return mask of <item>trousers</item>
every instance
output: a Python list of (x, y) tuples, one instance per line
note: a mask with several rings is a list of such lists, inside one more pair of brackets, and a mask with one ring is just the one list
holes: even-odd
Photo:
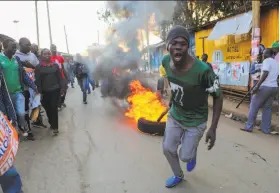
[[(165, 133), (163, 141), (163, 151), (166, 158), (175, 176), (180, 176), (182, 172), (182, 170), (180, 166), (179, 159), (184, 162), (189, 162), (192, 158), (196, 157), (197, 152), (197, 148), (202, 137), (206, 129), (206, 122), (196, 127), (186, 127), (177, 122), (174, 118), (169, 115), (168, 116), (168, 120), (167, 118)], [(182, 146), (181, 147), (179, 151), (179, 156), (177, 152), (180, 144)]]
[(52, 129), (58, 129), (58, 102), (60, 94), (60, 90), (58, 89), (56, 90), (47, 92), (43, 92), (42, 104), (46, 112), (48, 118), (49, 124), (50, 124)]
[(265, 133), (269, 133), (270, 131), (271, 124), (272, 108), (273, 100), (276, 95), (278, 91), (278, 87), (273, 87), (261, 86), (256, 94), (253, 95), (251, 100), (250, 107), (248, 115), (248, 120), (245, 126), (245, 129), (249, 130), (253, 130), (254, 125), (259, 109), (262, 108), (262, 113), (261, 130)]
[(13, 102), (13, 105), (15, 109), (17, 115), (17, 119), (20, 127), (26, 131), (27, 130), (28, 130), (26, 126), (25, 115), (25, 98), (23, 94), (24, 93), (19, 92), (18, 93), (12, 94), (10, 94), (12, 102)]
[(15, 167), (16, 166), (12, 166), (4, 175), (0, 176), (0, 184), (3, 191), (3, 193), (22, 193), (22, 182), (20, 176)]
[(83, 94), (83, 102), (86, 102), (87, 100), (87, 91), (86, 93), (87, 89), (87, 84), (88, 82), (87, 77), (82, 77), (84, 78), (79, 78), (78, 81), (78, 83), (80, 87)]

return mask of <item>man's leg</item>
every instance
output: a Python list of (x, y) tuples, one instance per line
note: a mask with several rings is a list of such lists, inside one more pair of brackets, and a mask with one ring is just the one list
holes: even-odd
[(65, 100), (67, 92), (67, 89), (65, 89), (65, 93), (62, 95), (60, 99), (61, 99), (60, 103), (61, 101), (61, 104), (62, 107), (66, 107)]
[[(49, 103), (50, 99), (50, 96), (48, 95), (51, 95), (47, 92), (43, 94), (43, 97), (41, 102), (43, 107), (45, 108), (43, 109), (45, 109), (49, 124), (51, 125), (51, 116), (50, 105), (50, 101)], [(53, 128), (51, 127), (50, 127), (51, 129)]]
[(247, 131), (252, 131), (254, 127), (255, 119), (256, 121), (257, 114), (260, 108), (261, 108), (268, 97), (270, 93), (267, 93), (267, 87), (260, 87), (259, 91), (254, 95), (253, 96), (251, 101), (250, 106), (247, 123), (246, 122), (245, 129), (241, 129)]
[(53, 129), (54, 134), (57, 134), (58, 132), (58, 112), (57, 105), (56, 101), (57, 101), (60, 94), (60, 92), (61, 91), (57, 90), (50, 93), (50, 102), (49, 100), (50, 104), (49, 111), (50, 111), (51, 123), (50, 121), (51, 126)]
[(169, 163), (174, 174), (174, 176), (170, 178), (166, 181), (166, 187), (170, 188), (175, 186), (182, 181), (183, 177), (183, 172), (180, 166), (179, 160), (178, 153), (177, 154), (178, 147), (181, 143), (181, 138), (183, 134), (183, 130), (179, 124), (169, 115), (166, 124), (165, 135), (163, 141), (163, 151), (165, 156)]
[(196, 164), (196, 162), (197, 148), (202, 137), (206, 129), (207, 124), (206, 122), (196, 127), (185, 127), (184, 132), (182, 139), (181, 147), (179, 153), (180, 160), (184, 162), (187, 162), (187, 171), (191, 171), (195, 168)]
[(21, 127), (23, 131), (27, 132), (28, 130), (26, 126), (25, 115), (25, 98), (23, 94), (21, 93), (18, 93), (14, 94), (15, 98), (15, 102), (14, 106), (17, 114), (19, 126)]
[(83, 99), (84, 104), (87, 104), (87, 85), (88, 83), (87, 78), (83, 78), (82, 81), (82, 85)]
[(20, 176), (15, 167), (16, 166), (12, 166), (4, 175), (0, 176), (0, 182), (2, 189), (4, 193), (21, 193), (22, 191), (22, 182)]
[(86, 81), (87, 81), (86, 84), (86, 89), (89, 95), (90, 93), (91, 95), (90, 83), (89, 82), (89, 78), (87, 78)]
[(92, 87), (92, 90), (96, 89), (95, 88), (95, 83), (93, 79), (89, 76), (88, 79), (89, 82)]
[(34, 136), (31, 130), (30, 119), (29, 112), (30, 96), (31, 96), (29, 90), (25, 90), (23, 94), (24, 94), (25, 102), (25, 119), (27, 127), (28, 136), (27, 137), (28, 140), (35, 140)]
[(73, 89), (74, 87), (74, 78), (72, 74), (70, 78), (71, 86)]
[(262, 108), (262, 113), (261, 130), (265, 133), (270, 133), (271, 121), (272, 112), (272, 108), (273, 100), (276, 95), (278, 91), (278, 88), (269, 88), (269, 86), (266, 90), (266, 92), (268, 95), (268, 97), (265, 102)]

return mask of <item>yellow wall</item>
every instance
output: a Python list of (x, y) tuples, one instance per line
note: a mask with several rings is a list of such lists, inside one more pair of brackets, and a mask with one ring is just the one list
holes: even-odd
[[(251, 31), (247, 34), (236, 36), (225, 36), (218, 40), (210, 40), (204, 39), (204, 51), (209, 57), (209, 62), (212, 62), (212, 56), (215, 50), (221, 50), (223, 54), (223, 61), (228, 62), (235, 62), (246, 61), (250, 60), (251, 36)], [(275, 8), (261, 14), (261, 29), (262, 43), (266, 47), (270, 47), (273, 42), (279, 39), (279, 9)], [(203, 53), (203, 41), (199, 37), (204, 37), (209, 35), (213, 28), (204, 30), (195, 33), (196, 55), (197, 56), (201, 57)]]

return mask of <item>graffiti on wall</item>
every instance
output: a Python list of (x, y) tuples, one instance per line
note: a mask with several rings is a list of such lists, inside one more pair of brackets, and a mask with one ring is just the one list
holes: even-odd
[(213, 69), (215, 73), (219, 76), (220, 83), (221, 85), (240, 86), (248, 86), (249, 78), (250, 61), (244, 61), (242, 62), (226, 62), (214, 63), (213, 65)]

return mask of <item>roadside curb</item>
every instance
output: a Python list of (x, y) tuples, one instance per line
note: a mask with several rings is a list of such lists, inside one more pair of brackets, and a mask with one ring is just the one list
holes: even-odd
[[(247, 122), (248, 118), (244, 114), (240, 113), (233, 112), (228, 109), (224, 108), (222, 110), (222, 115), (228, 115), (232, 114), (231, 115), (230, 117), (224, 116), (227, 118), (231, 119), (235, 121), (238, 121), (245, 124)], [(271, 129), (272, 131), (276, 131), (279, 132), (279, 125), (275, 124), (276, 123), (271, 122)], [(260, 118), (259, 120), (258, 118), (255, 123), (257, 125), (255, 126), (260, 126), (261, 122)], [(213, 108), (213, 105), (208, 103), (208, 106), (211, 108)]]

